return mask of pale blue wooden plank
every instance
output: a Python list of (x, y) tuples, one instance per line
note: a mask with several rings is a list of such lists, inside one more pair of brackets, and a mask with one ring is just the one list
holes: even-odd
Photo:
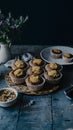
[(52, 110), (53, 124), (53, 130), (64, 130), (73, 129), (73, 101), (71, 101), (68, 99), (66, 97), (64, 93), (64, 89), (71, 86), (70, 85), (72, 82), (73, 84), (73, 72), (72, 65), (70, 68), (69, 66), (67, 70), (67, 67), (64, 67), (64, 75), (61, 85), (62, 87), (62, 84), (64, 88), (63, 88), (59, 91), (58, 92), (53, 94), (52, 97)]
[(73, 109), (73, 102), (69, 101), (65, 96), (63, 92), (64, 91), (60, 91), (58, 92), (56, 93), (58, 94), (53, 95), (52, 106), (52, 110), (53, 114), (52, 112), (53, 116), (52, 114), (53, 118), (53, 130), (65, 130), (69, 128), (73, 128), (73, 111), (72, 113)]
[(29, 130), (27, 129), (34, 130), (41, 130), (39, 129), (44, 130), (49, 130), (47, 129), (51, 130), (52, 125), (51, 112), (51, 100), (50, 95), (48, 96), (27, 96), (26, 98), (28, 103), (30, 99), (31, 100), (34, 100), (35, 102), (32, 106), (26, 107), (24, 107), (25, 103), (25, 95), (24, 94), (23, 101), (24, 103), (22, 103), (20, 114), (17, 127), (17, 130), (21, 130), (19, 129), (23, 128), (23, 130)]
[(15, 105), (9, 108), (1, 108), (0, 106), (0, 130), (16, 130), (17, 121), (18, 119), (19, 107), (19, 103), (16, 103)]

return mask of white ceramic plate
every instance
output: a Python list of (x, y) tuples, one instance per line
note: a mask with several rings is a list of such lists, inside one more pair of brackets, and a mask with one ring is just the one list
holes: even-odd
[(51, 57), (50, 52), (51, 49), (58, 49), (62, 50), (63, 53), (69, 53), (73, 54), (73, 48), (65, 46), (54, 46), (50, 47), (43, 49), (40, 53), (41, 58), (48, 63), (55, 62), (61, 65), (72, 65), (73, 63), (73, 61), (68, 63), (64, 62), (62, 58), (58, 58), (58, 59)]

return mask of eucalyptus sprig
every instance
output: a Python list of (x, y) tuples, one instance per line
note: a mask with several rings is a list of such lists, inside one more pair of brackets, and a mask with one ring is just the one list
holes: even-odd
[(12, 18), (12, 14), (9, 12), (7, 17), (6, 18), (0, 9), (0, 43), (1, 41), (4, 42), (6, 45), (8, 42), (8, 45), (10, 41), (8, 35), (8, 34), (12, 32), (10, 31), (20, 30), (22, 26), (22, 25), (26, 23), (28, 19), (28, 16), (25, 17), (25, 18), (22, 16), (21, 16), (17, 19), (16, 20), (13, 16)]
[(11, 42), (11, 41), (6, 34), (7, 33), (0, 32), (0, 42), (3, 44), (10, 44)]

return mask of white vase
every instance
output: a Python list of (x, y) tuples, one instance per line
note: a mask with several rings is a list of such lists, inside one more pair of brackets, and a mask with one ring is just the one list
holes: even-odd
[(0, 43), (0, 63), (4, 63), (8, 61), (8, 59), (9, 61), (11, 57), (10, 46), (9, 45)]

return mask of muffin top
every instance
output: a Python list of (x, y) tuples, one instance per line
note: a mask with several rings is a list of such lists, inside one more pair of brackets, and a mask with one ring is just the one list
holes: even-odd
[(26, 64), (25, 62), (21, 60), (16, 60), (18, 61), (15, 61), (14, 65), (18, 68), (23, 68), (27, 65)]
[(65, 53), (64, 52), (63, 57), (69, 58), (72, 58), (73, 56), (71, 53)]
[(13, 71), (12, 70), (12, 74), (16, 77), (20, 77), (24, 76), (24, 71), (21, 69), (17, 69)]
[(61, 54), (63, 52), (59, 49), (53, 49), (52, 52), (56, 54)]
[(40, 66), (44, 64), (43, 60), (39, 58), (40, 59), (35, 59), (31, 62), (35, 65)]
[(48, 77), (51, 78), (58, 78), (60, 75), (58, 71), (56, 70), (52, 70), (48, 71)]
[(55, 68), (55, 70), (59, 69), (60, 65), (56, 63), (52, 63), (48, 64), (48, 66), (49, 68), (54, 70)]
[(40, 66), (32, 66), (31, 69), (32, 73), (37, 74), (41, 74), (42, 72), (42, 70)]
[(33, 75), (29, 76), (29, 82), (33, 84), (37, 84), (41, 83), (41, 77), (38, 75)]

